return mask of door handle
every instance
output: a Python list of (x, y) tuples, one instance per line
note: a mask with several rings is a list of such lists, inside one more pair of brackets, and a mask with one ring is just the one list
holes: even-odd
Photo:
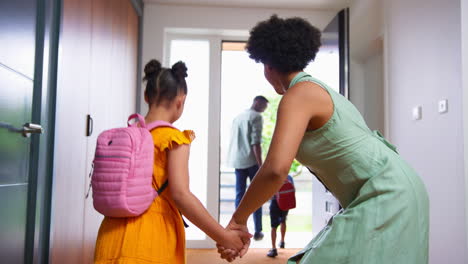
[(32, 134), (41, 134), (43, 133), (43, 129), (41, 126), (41, 125), (30, 123), (25, 123), (23, 126), (22, 135), (25, 137), (29, 137), (31, 133)]
[(11, 125), (6, 123), (0, 122), (0, 128), (2, 128), (6, 129), (11, 132), (23, 134), (23, 137), (28, 137), (32, 134), (41, 134), (43, 133), (43, 129), (41, 126), (41, 125), (30, 123), (25, 123), (22, 128), (15, 128), (15, 127)]
[(87, 123), (86, 136), (88, 136), (88, 137), (92, 135), (93, 131), (93, 124), (94, 122), (91, 116), (91, 115), (88, 114), (87, 117)]

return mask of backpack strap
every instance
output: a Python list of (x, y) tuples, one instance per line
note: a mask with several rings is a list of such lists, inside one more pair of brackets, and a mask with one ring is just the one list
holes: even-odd
[[(141, 128), (142, 127), (146, 128), (150, 131), (156, 128), (161, 126), (174, 128), (177, 129), (170, 123), (162, 120), (158, 120), (147, 124), (146, 125), (144, 117), (137, 113), (130, 115), (128, 119), (127, 124), (129, 127), (136, 127), (139, 123)], [(163, 191), (167, 188), (168, 184), (168, 180), (166, 180), (163, 184), (160, 189), (156, 191), (157, 195), (155, 196), (160, 196)], [(182, 215), (179, 210), (179, 212), (181, 215), (185, 228), (189, 227), (185, 221)], [(138, 119), (138, 122), (131, 124), (129, 122), (134, 119)]]
[(158, 120), (153, 122), (152, 122), (146, 125), (146, 128), (150, 131), (158, 127), (162, 127), (160, 126), (175, 128), (171, 123), (162, 120)]
[[(147, 127), (145, 121), (144, 117), (137, 113), (130, 115), (127, 122), (128, 127), (136, 127), (139, 123), (140, 127), (146, 128)], [(134, 119), (138, 119), (136, 120), (139, 121), (132, 124), (130, 124), (130, 121)]]
[(165, 190), (168, 184), (168, 180), (166, 180), (163, 184), (159, 190), (157, 190), (158, 196)]
[[(145, 123), (145, 128), (146, 128), (150, 131), (155, 128), (158, 127), (164, 126), (176, 128), (170, 123), (162, 120), (157, 120), (146, 125)], [(157, 192), (158, 197), (166, 188), (168, 184), (168, 180), (166, 180)], [(141, 115), (137, 114), (132, 115), (133, 116), (137, 116), (137, 118), (141, 118)], [(143, 117), (143, 121), (144, 123), (144, 119)], [(130, 120), (130, 116), (129, 118)]]
[[(166, 180), (161, 187), (157, 192), (158, 197), (160, 194), (161, 196), (161, 194), (166, 188), (168, 184), (168, 180)], [(184, 218), (183, 217), (182, 213), (179, 211), (180, 214), (182, 218), (185, 229), (186, 228), (190, 226), (186, 223)]]
[[(162, 126), (175, 128), (172, 124), (166, 121), (160, 120), (155, 121), (148, 124), (146, 124), (145, 119), (143, 116), (137, 113), (134, 113), (128, 117), (127, 125), (130, 127), (135, 127), (139, 125), (141, 127), (146, 128), (150, 131), (157, 127), (158, 127)], [(129, 122), (135, 119), (139, 122), (136, 122), (132, 124)]]

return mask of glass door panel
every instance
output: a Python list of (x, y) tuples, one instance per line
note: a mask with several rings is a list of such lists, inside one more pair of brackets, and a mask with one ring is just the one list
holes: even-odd
[[(208, 134), (209, 128), (209, 90), (210, 67), (209, 63), (210, 51), (210, 43), (208, 40), (178, 39), (173, 39), (169, 41), (169, 64), (165, 67), (170, 67), (175, 63), (180, 60), (186, 63), (188, 70), (188, 76), (186, 80), (188, 87), (188, 94), (186, 99), (184, 112), (179, 120), (175, 122), (175, 126), (181, 130), (187, 129), (194, 130), (196, 138), (191, 145), (189, 165), (190, 177), (190, 189), (195, 194), (205, 207), (207, 206), (207, 198), (208, 194), (207, 185), (208, 148), (209, 142)], [(191, 228), (186, 228), (186, 240), (206, 240), (206, 235), (186, 219)]]

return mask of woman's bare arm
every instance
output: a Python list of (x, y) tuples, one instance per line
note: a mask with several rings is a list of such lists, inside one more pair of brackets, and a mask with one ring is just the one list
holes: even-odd
[(259, 208), (263, 204), (280, 188), (289, 173), (290, 167), (296, 155), (305, 132), (311, 124), (317, 126), (323, 125), (323, 120), (328, 120), (333, 112), (333, 105), (330, 97), (324, 89), (313, 83), (308, 82), (304, 82), (291, 87), (283, 97), (281, 101), (278, 109), (276, 125), (271, 143), (263, 165), (257, 173), (233, 216), (233, 220), (238, 224), (245, 224), (249, 215)]

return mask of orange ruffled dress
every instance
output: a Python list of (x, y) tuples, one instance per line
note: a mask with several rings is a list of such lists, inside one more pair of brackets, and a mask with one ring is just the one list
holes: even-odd
[[(162, 194), (156, 198), (148, 210), (140, 216), (129, 218), (115, 218), (105, 217), (100, 227), (96, 243), (94, 264), (151, 264), (156, 263), (179, 264), (186, 263), (185, 244), (185, 232), (182, 218), (174, 202), (170, 196), (170, 183)], [(167, 155), (166, 150), (170, 150), (180, 144), (190, 144), (195, 137), (193, 131), (187, 130), (183, 132), (169, 127), (158, 127), (151, 132), (154, 142), (154, 149), (155, 153), (153, 175), (153, 187), (158, 190), (167, 178)]]

